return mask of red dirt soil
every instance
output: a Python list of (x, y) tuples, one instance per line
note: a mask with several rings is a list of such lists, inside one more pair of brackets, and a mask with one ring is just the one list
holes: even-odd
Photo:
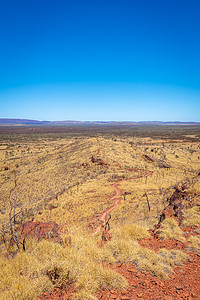
[[(155, 277), (146, 272), (139, 272), (134, 265), (128, 264), (117, 264), (113, 266), (108, 266), (123, 275), (128, 281), (129, 285), (128, 289), (121, 292), (113, 289), (99, 290), (96, 295), (97, 299), (107, 300), (108, 299), (124, 300), (143, 299), (171, 300), (192, 299), (200, 299), (200, 268), (199, 261), (200, 255), (196, 253), (190, 253), (189, 256), (190, 257), (189, 261), (182, 266), (179, 266), (174, 269), (174, 273), (166, 280), (162, 280)], [(59, 299), (68, 300), (72, 299), (73, 293), (76, 291), (74, 286), (66, 283), (61, 286), (56, 286), (52, 292), (44, 293), (40, 299), (42, 300)]]
[(62, 240), (59, 235), (61, 231), (61, 229), (59, 225), (54, 222), (51, 222), (45, 223), (37, 221), (38, 222), (29, 221), (22, 225), (20, 229), (22, 237), (30, 236), (35, 238), (38, 240), (46, 239), (50, 239), (56, 242), (62, 242)]
[[(109, 266), (125, 276), (129, 283), (129, 287), (126, 291), (120, 292), (112, 290), (99, 291), (98, 298), (103, 300), (108, 299), (126, 300), (137, 299), (152, 299), (163, 300), (200, 299), (200, 254), (195, 252), (188, 252), (188, 245), (174, 240), (161, 240), (155, 237), (152, 230), (150, 237), (139, 241), (139, 244), (144, 247), (147, 247), (155, 251), (157, 251), (162, 248), (171, 249), (180, 249), (188, 254), (188, 261), (182, 265), (174, 268), (174, 273), (166, 280), (159, 279), (146, 272), (139, 272), (134, 265), (128, 264), (117, 264), (114, 266)], [(190, 226), (181, 229), (186, 233), (187, 236), (193, 235), (197, 235), (198, 226)]]
[[(99, 290), (96, 295), (97, 299), (107, 300), (108, 299), (125, 300), (142, 299), (146, 300), (150, 299), (165, 300), (196, 299), (200, 299), (200, 254), (193, 252), (188, 252), (188, 244), (173, 240), (160, 240), (159, 235), (155, 235), (154, 230), (150, 230), (150, 237), (139, 241), (140, 245), (151, 249), (157, 251), (162, 248), (171, 249), (179, 249), (187, 253), (189, 257), (189, 260), (181, 266), (174, 267), (174, 272), (167, 280), (163, 280), (156, 277), (145, 271), (138, 271), (134, 265), (130, 264), (123, 264), (119, 263), (114, 265), (105, 264), (105, 266), (114, 269), (125, 277), (130, 285), (126, 291), (120, 291), (111, 289), (103, 290)], [(42, 294), (41, 300), (58, 299), (68, 300), (72, 299), (73, 293), (76, 291), (75, 286), (69, 283), (65, 283), (60, 286), (55, 287), (53, 291)], [(122, 193), (118, 186), (120, 182), (118, 182), (112, 185), (115, 191), (115, 195), (110, 199), (114, 201), (114, 205), (110, 207), (103, 212), (100, 217), (103, 222), (108, 214), (119, 204), (120, 198), (118, 198)], [(188, 238), (191, 235), (198, 235), (197, 232), (198, 226), (182, 228)], [(103, 226), (99, 225), (94, 232), (99, 232)], [(176, 198), (177, 191), (172, 195), (171, 200)], [(146, 174), (147, 176), (151, 174)]]
[[(139, 244), (143, 247), (147, 247), (155, 251), (157, 251), (162, 248), (171, 249), (179, 249), (187, 253), (189, 257), (188, 261), (181, 266), (174, 267), (174, 273), (169, 276), (169, 279), (165, 280), (158, 278), (145, 271), (138, 271), (134, 265), (130, 264), (123, 264), (119, 263), (114, 265), (110, 265), (105, 262), (105, 267), (111, 268), (122, 274), (127, 279), (129, 286), (127, 290), (122, 291), (114, 290), (115, 289), (98, 290), (96, 295), (97, 299), (105, 300), (109, 299), (124, 300), (144, 299), (145, 300), (165, 300), (200, 299), (200, 254), (189, 251), (187, 242), (184, 244), (175, 240), (162, 240), (159, 238), (159, 234), (155, 234), (156, 230), (161, 227), (161, 221), (167, 217), (174, 217), (180, 224), (182, 220), (181, 205), (180, 198), (184, 198), (185, 191), (176, 189), (169, 201), (167, 208), (163, 212), (160, 222), (155, 226), (155, 230), (150, 230), (150, 237), (139, 241)], [(73, 294), (76, 290), (74, 285), (66, 282), (60, 286), (55, 287), (53, 291), (45, 293), (40, 297), (41, 300), (58, 299), (68, 300), (72, 299)], [(99, 219), (102, 223), (97, 226), (93, 234), (100, 232), (104, 227), (105, 222), (107, 215), (119, 205), (121, 199), (119, 197), (122, 193), (118, 186), (122, 180), (112, 185), (112, 186), (116, 194), (109, 199), (115, 203), (99, 215)], [(198, 235), (197, 231), (198, 227), (194, 226), (192, 227), (182, 228), (182, 229), (187, 237), (191, 235)], [(150, 171), (145, 174), (131, 179), (135, 179), (148, 176), (153, 173)], [(145, 170), (137, 170), (141, 172)]]
[[(127, 279), (129, 286), (127, 290), (121, 291), (111, 289), (99, 290), (96, 295), (97, 299), (105, 300), (110, 299), (122, 300), (145, 299), (169, 300), (192, 299), (200, 299), (200, 263), (199, 265), (200, 256), (198, 253), (190, 252), (188, 253), (189, 259), (184, 265), (174, 268), (174, 273), (166, 280), (159, 279), (144, 271), (138, 271), (134, 265), (130, 264), (123, 264), (119, 263), (114, 265), (105, 264), (105, 267), (109, 267), (115, 270), (121, 274)], [(152, 249), (156, 251), (164, 247), (168, 249), (183, 249), (186, 247), (182, 243), (170, 240), (162, 241), (153, 237), (153, 234), (150, 238), (140, 241), (141, 245)], [(61, 286), (56, 286), (52, 292), (44, 293), (40, 299), (42, 300), (57, 299), (70, 300), (75, 290), (74, 286), (66, 283)]]
[(190, 260), (182, 266), (179, 266), (174, 269), (174, 273), (166, 280), (162, 280), (155, 277), (146, 272), (139, 272), (133, 265), (129, 264), (119, 264), (113, 267), (112, 268), (119, 272), (127, 279), (129, 283), (129, 287), (126, 291), (120, 292), (113, 290), (99, 291), (97, 298), (102, 300), (109, 299), (125, 300), (140, 299), (153, 299), (167, 300), (194, 299), (200, 299), (200, 269), (199, 260), (200, 256), (196, 253), (189, 253)]

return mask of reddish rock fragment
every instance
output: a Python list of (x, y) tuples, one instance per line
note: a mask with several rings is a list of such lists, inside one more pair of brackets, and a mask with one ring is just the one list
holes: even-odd
[(39, 240), (45, 239), (52, 240), (58, 242), (62, 242), (62, 240), (60, 236), (59, 237), (60, 231), (60, 226), (54, 222), (51, 222), (45, 223), (37, 221), (37, 222), (30, 221), (23, 224), (20, 229), (21, 231), (22, 237), (26, 237), (30, 236), (35, 238)]

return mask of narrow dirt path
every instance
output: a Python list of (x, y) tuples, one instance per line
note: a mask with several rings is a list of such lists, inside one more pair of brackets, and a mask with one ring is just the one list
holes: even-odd
[(118, 187), (121, 181), (118, 182), (113, 184), (112, 183), (112, 188), (113, 187), (115, 191), (115, 195), (110, 198), (114, 203), (112, 206), (108, 207), (105, 211), (100, 214), (99, 218), (101, 222), (101, 223), (95, 230), (93, 234), (95, 235), (96, 234), (101, 231), (103, 225), (104, 225), (107, 215), (118, 206), (121, 200), (122, 199), (117, 197), (121, 196), (122, 192)]
[[(101, 222), (101, 224), (97, 226), (97, 227), (93, 233), (94, 235), (100, 232), (105, 223), (107, 215), (109, 214), (120, 204), (121, 198), (119, 198), (122, 194), (122, 190), (118, 188), (118, 186), (121, 182), (131, 180), (135, 180), (140, 178), (147, 177), (153, 174), (153, 171), (147, 171), (146, 174), (138, 176), (137, 177), (124, 180), (121, 180), (116, 183), (112, 184), (112, 187), (115, 191), (115, 195), (110, 198), (111, 201), (113, 201), (113, 205), (109, 207), (103, 212), (99, 215), (99, 218)], [(140, 171), (144, 171), (142, 170), (137, 170)]]
[[(115, 195), (113, 195), (110, 199), (112, 202), (113, 200), (113, 205), (109, 207), (99, 215), (99, 219), (101, 222), (101, 224), (97, 226), (97, 227), (93, 233), (93, 235), (94, 235), (100, 232), (102, 229), (104, 225), (108, 214), (109, 214), (120, 204), (121, 198), (119, 198), (122, 194), (122, 190), (119, 189), (118, 186), (121, 182), (131, 180), (135, 180), (140, 178), (147, 177), (153, 174), (153, 171), (147, 171), (145, 174), (138, 176), (134, 178), (130, 178), (125, 180), (121, 180), (116, 183), (112, 184), (112, 187), (115, 191)], [(97, 150), (97, 151), (96, 155), (100, 155), (100, 149), (101, 147), (99, 139), (97, 137), (97, 142), (99, 147)], [(132, 171), (140, 171), (144, 172), (144, 170), (142, 169), (135, 169), (127, 168), (127, 170)]]

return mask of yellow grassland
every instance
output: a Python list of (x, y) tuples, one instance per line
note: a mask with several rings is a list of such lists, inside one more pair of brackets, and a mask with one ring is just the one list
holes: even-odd
[[(167, 278), (172, 271), (173, 265), (183, 262), (188, 258), (183, 252), (174, 250), (169, 251), (165, 249), (157, 253), (149, 249), (142, 248), (137, 241), (148, 236), (148, 229), (158, 222), (158, 218), (163, 209), (167, 204), (167, 200), (174, 191), (174, 186), (179, 186), (184, 183), (190, 187), (192, 200), (199, 201), (200, 189), (200, 183), (198, 174), (200, 169), (200, 151), (199, 142), (175, 141), (147, 138), (107, 138), (100, 136), (96, 138), (85, 137), (60, 139), (55, 140), (42, 138), (34, 141), (2, 142), (0, 146), (0, 224), (9, 227), (9, 212), (16, 198), (16, 211), (24, 210), (19, 223), (30, 220), (46, 222), (54, 221), (63, 227), (61, 238), (72, 235), (72, 245), (64, 248), (60, 244), (47, 241), (27, 240), (27, 251), (18, 253), (14, 259), (5, 260), (6, 248), (2, 241), (0, 248), (1, 254), (0, 264), (3, 276), (0, 282), (0, 299), (36, 299), (43, 291), (50, 289), (53, 285), (48, 274), (57, 271), (59, 280), (65, 279), (75, 283), (79, 291), (74, 297), (78, 299), (95, 299), (94, 295), (98, 288), (112, 288), (123, 289), (127, 287), (127, 282), (121, 275), (104, 266), (103, 262), (133, 262), (140, 270), (144, 269), (161, 278)], [(115, 193), (112, 184), (118, 182), (122, 192), (120, 204), (111, 213), (110, 225), (113, 239), (102, 249), (97, 246), (97, 241), (101, 236), (101, 232), (94, 237), (87, 225), (95, 217), (98, 223), (98, 215), (114, 204), (110, 199)], [(187, 241), (178, 225), (171, 220), (166, 220), (163, 224), (163, 238), (175, 238), (183, 242)], [(184, 226), (199, 225), (199, 206), (185, 209), (185, 220)], [(199, 240), (191, 237), (188, 241), (195, 250), (199, 247)], [(154, 162), (147, 160), (144, 155), (150, 157)], [(171, 168), (162, 168), (163, 163)], [(92, 157), (96, 158), (96, 162), (92, 162)], [(150, 205), (150, 212), (148, 207), (147, 199)]]
[(149, 249), (139, 246), (137, 240), (142, 238), (148, 236), (148, 232), (143, 228), (137, 225), (127, 225), (116, 228), (113, 232), (113, 240), (103, 248), (98, 247), (97, 242), (97, 238), (76, 230), (71, 231), (72, 240), (71, 245), (63, 248), (60, 244), (44, 240), (39, 242), (33, 239), (27, 239), (27, 248), (25, 252), (19, 252), (17, 256), (11, 260), (6, 259), (1, 256), (0, 261), (1, 268), (0, 293), (1, 299), (7, 300), (10, 299), (37, 299), (42, 292), (51, 288), (55, 283), (62, 282), (63, 280), (76, 283), (78, 291), (74, 296), (75, 299), (96, 299), (94, 296), (98, 288), (111, 288), (121, 290), (127, 288), (128, 284), (124, 277), (115, 271), (103, 265), (104, 260), (113, 265), (116, 262), (134, 262), (139, 270), (146, 270), (159, 277), (166, 279), (171, 272), (174, 265), (180, 264), (187, 260), (187, 255), (180, 251), (163, 249), (157, 253)]
[[(129, 193), (113, 213), (113, 219), (129, 219), (137, 221), (145, 217), (149, 219), (156, 218), (165, 205), (167, 197), (171, 194), (173, 187), (196, 175), (200, 167), (198, 142), (192, 144), (193, 153), (189, 152), (192, 143), (165, 143), (159, 140), (142, 139), (117, 140), (116, 142), (111, 139), (99, 138), (77, 139), (50, 141), (43, 140), (32, 143), (18, 143), (6, 146), (1, 146), (0, 157), (0, 179), (1, 187), (0, 196), (2, 209), (5, 214), (1, 215), (1, 220), (6, 219), (6, 208), (9, 197), (9, 193), (14, 184), (14, 172), (16, 173), (18, 198), (28, 208), (32, 208), (34, 214), (38, 220), (53, 219), (59, 223), (84, 222), (88, 217), (100, 212), (109, 204), (109, 197), (114, 193), (110, 183), (123, 179), (119, 186), (123, 192)], [(95, 156), (99, 148), (99, 157), (109, 166), (101, 166), (91, 162), (91, 155)], [(158, 161), (163, 160), (171, 165), (170, 169), (159, 168)], [(149, 215), (146, 199), (143, 195), (146, 191), (152, 209)], [(153, 175), (136, 179), (147, 171), (152, 171)], [(156, 161), (148, 162), (143, 157), (144, 153)], [(45, 209), (50, 205), (59, 207), (51, 211)], [(193, 188), (199, 190), (199, 180)], [(81, 165), (85, 163), (86, 167)], [(134, 171), (130, 171), (131, 167)]]

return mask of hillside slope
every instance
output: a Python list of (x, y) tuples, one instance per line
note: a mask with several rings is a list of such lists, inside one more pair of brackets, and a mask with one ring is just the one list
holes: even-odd
[[(30, 299), (34, 299), (49, 289), (41, 299), (70, 299), (72, 295), (78, 299), (131, 299), (135, 298), (152, 299), (187, 299), (198, 296), (199, 249), (200, 151), (198, 138), (178, 140), (138, 137), (124, 137), (99, 135), (95, 137), (79, 136), (70, 136), (66, 138), (41, 135), (26, 138), (22, 135), (11, 140), (2, 138), (0, 149), (0, 189), (1, 212), (0, 216), (1, 226), (1, 253), (10, 259), (1, 261), (1, 267), (10, 275), (3, 279), (4, 284), (0, 286), (0, 294), (2, 298), (28, 299), (24, 290), (28, 291), (33, 286)], [(17, 235), (18, 247), (12, 234), (12, 230)], [(186, 274), (192, 283), (187, 284), (185, 278)], [(26, 283), (25, 276), (29, 276), (30, 281)], [(17, 271), (12, 273), (13, 267)]]

